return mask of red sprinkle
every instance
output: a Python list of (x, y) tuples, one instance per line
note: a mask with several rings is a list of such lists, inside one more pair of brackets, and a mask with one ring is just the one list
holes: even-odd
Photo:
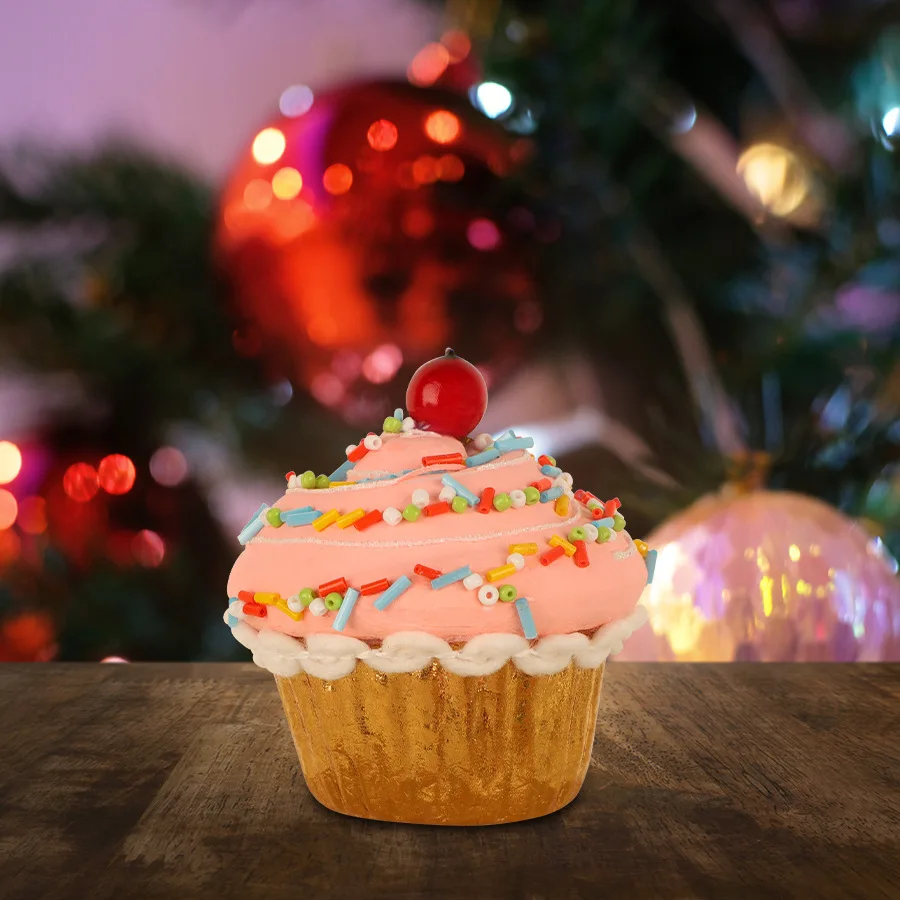
[(256, 617), (263, 618), (267, 617), (267, 609), (265, 605), (258, 603), (254, 601), (244, 603), (243, 608), (244, 614)]
[(238, 591), (238, 599), (243, 602), (254, 602), (254, 592), (250, 591)]
[(579, 502), (586, 503), (587, 499), (585, 490), (579, 489), (574, 492), (574, 499)]
[(339, 578), (319, 585), (318, 592), (320, 597), (325, 597), (328, 593), (335, 592), (342, 594), (345, 593), (348, 587), (348, 583), (344, 577)]
[(348, 461), (356, 462), (360, 460), (369, 452), (362, 442), (356, 448), (347, 455)]
[(446, 501), (440, 501), (424, 507), (423, 511), (426, 516), (434, 516), (449, 512), (450, 510), (450, 504)]
[(552, 485), (551, 479), (547, 478), (543, 478), (533, 483), (530, 485), (540, 491), (542, 491), (550, 489)]
[(539, 557), (541, 565), (548, 566), (555, 561), (564, 555), (565, 552), (563, 548), (559, 546), (554, 546)]
[(475, 507), (477, 512), (485, 514), (489, 513), (492, 508), (495, 494), (495, 489), (492, 487), (486, 487), (484, 489), (479, 502)]
[(590, 566), (590, 561), (587, 552), (585, 540), (577, 540), (572, 543), (577, 548), (573, 558), (576, 566), (583, 568)]
[(538, 463), (541, 465), (552, 465), (550, 458), (546, 455), (542, 455), (538, 457)]
[(286, 472), (285, 477), (286, 481), (289, 481), (291, 477), (295, 476), (296, 473), (293, 470)]
[(465, 462), (463, 455), (459, 453), (454, 453), (450, 454), (434, 455), (422, 457), (422, 466), (458, 464), (461, 465)]
[(391, 583), (388, 579), (382, 577), (382, 579), (364, 584), (360, 589), (360, 594), (366, 596), (382, 592), (388, 589)]
[(591, 516), (593, 520), (597, 520), (608, 517), (605, 511), (603, 506), (597, 507), (591, 510)]
[(440, 577), (443, 573), (439, 570), (437, 570), (422, 564), (417, 564), (414, 568), (414, 573), (430, 580)]
[(365, 516), (353, 523), (354, 527), (359, 531), (363, 531), (382, 520), (382, 512), (376, 509), (367, 513)]
[(604, 505), (604, 511), (606, 516), (614, 516), (616, 512), (620, 509), (621, 505), (620, 499), (616, 497), (607, 501)]

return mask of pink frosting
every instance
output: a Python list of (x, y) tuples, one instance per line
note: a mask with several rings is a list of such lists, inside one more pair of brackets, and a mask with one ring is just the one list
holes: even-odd
[[(573, 500), (567, 517), (557, 516), (552, 502), (480, 514), (472, 509), (390, 525), (381, 521), (364, 531), (332, 525), (320, 533), (309, 526), (265, 527), (245, 548), (233, 567), (228, 586), (229, 597), (237, 597), (239, 591), (276, 592), (286, 598), (303, 589), (343, 577), (352, 588), (384, 578), (392, 581), (405, 574), (414, 584), (382, 612), (373, 607), (377, 596), (360, 596), (342, 633), (347, 636), (375, 640), (400, 631), (425, 631), (452, 642), (487, 633), (523, 633), (514, 603), (499, 602), (487, 608), (460, 582), (435, 591), (428, 580), (413, 573), (414, 566), (420, 563), (445, 573), (466, 565), (479, 575), (506, 563), (510, 544), (535, 542), (543, 553), (554, 533), (564, 538), (573, 527), (591, 521), (587, 510)], [(441, 474), (448, 471), (477, 496), (489, 485), (499, 493), (523, 488), (543, 477), (533, 456), (518, 449), (480, 467), (450, 466), (437, 471), (422, 468), (421, 457), (465, 451), (455, 439), (418, 432), (404, 434), (383, 434), (383, 448), (368, 453), (347, 476), (347, 481), (382, 477), (378, 473), (412, 471), (397, 478), (319, 490), (292, 489), (273, 505), (283, 510), (306, 506), (342, 512), (406, 507), (415, 489), (425, 488), (435, 503), (442, 488)], [(498, 582), (515, 585), (519, 596), (527, 598), (540, 636), (593, 629), (632, 612), (648, 579), (645, 564), (626, 531), (607, 543), (587, 543), (590, 567), (580, 568), (568, 557), (542, 567), (537, 555), (525, 556), (526, 566)], [(317, 617), (306, 611), (298, 622), (271, 605), (265, 618), (246, 619), (255, 628), (271, 628), (295, 636), (333, 632), (334, 613)]]

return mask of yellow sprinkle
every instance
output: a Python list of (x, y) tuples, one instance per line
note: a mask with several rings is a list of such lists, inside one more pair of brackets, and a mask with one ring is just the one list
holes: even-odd
[(316, 530), (320, 532), (335, 522), (340, 518), (340, 514), (338, 510), (333, 509), (316, 519), (312, 523), (312, 527)]
[(268, 605), (276, 605), (281, 599), (280, 594), (273, 592), (256, 592), (254, 595), (254, 600), (258, 603)]
[(567, 495), (564, 494), (556, 499), (554, 507), (556, 514), (562, 517), (568, 516), (569, 506), (569, 499)]
[(515, 565), (511, 564), (507, 564), (488, 571), (486, 574), (486, 578), (488, 582), (494, 582), (511, 575), (515, 574), (517, 570)]
[(549, 544), (552, 546), (558, 546), (562, 547), (567, 557), (570, 557), (574, 555), (577, 549), (570, 543), (558, 535), (553, 535), (549, 540)]
[(365, 516), (366, 512), (364, 509), (360, 508), (344, 515), (337, 519), (336, 523), (339, 528), (344, 529)]
[(334, 481), (329, 484), (330, 488), (341, 486), (345, 486), (355, 484), (355, 482), (347, 481)]
[(533, 555), (538, 553), (539, 549), (537, 543), (523, 543), (517, 544), (509, 545), (509, 553), (518, 553), (524, 555)]
[(645, 558), (649, 550), (647, 543), (642, 540), (634, 540), (634, 543), (638, 550), (641, 556)]
[(303, 615), (303, 611), (295, 612), (289, 608), (286, 602), (282, 599), (274, 605), (295, 621), (299, 621)]

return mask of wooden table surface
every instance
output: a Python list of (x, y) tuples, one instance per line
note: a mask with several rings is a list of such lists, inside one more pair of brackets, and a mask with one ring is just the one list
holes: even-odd
[(391, 825), (347, 818), (319, 807), (304, 786), (271, 676), (248, 664), (0, 665), (0, 898), (244, 898), (562, 898), (900, 898), (900, 665), (680, 665), (614, 664), (608, 668), (591, 767), (581, 796), (561, 813), (528, 823), (471, 829)]

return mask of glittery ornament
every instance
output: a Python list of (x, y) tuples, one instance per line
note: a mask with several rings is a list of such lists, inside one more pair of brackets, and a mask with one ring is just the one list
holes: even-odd
[(618, 659), (641, 660), (744, 661), (843, 661), (900, 660), (900, 584), (896, 564), (881, 544), (837, 510), (816, 499), (794, 493), (761, 491), (742, 494), (727, 490), (702, 499), (659, 528), (645, 540), (659, 551), (653, 583), (643, 597), (651, 622), (634, 634)]

